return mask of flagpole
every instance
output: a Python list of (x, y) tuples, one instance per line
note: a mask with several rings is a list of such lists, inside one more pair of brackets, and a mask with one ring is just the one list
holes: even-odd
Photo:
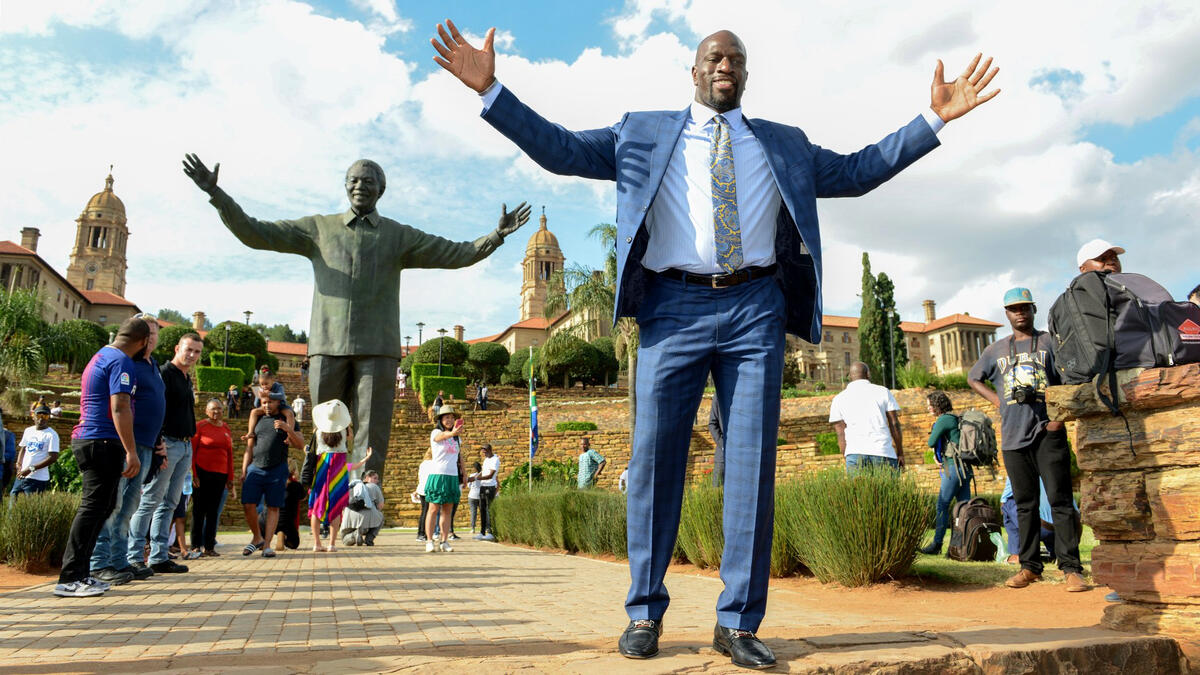
[(534, 435), (535, 431), (536, 413), (536, 402), (534, 398), (533, 377), (534, 370), (533, 357), (533, 346), (531, 342), (529, 349), (530, 377), (528, 381), (529, 387), (531, 416), (530, 439), (530, 448), (528, 472), (528, 489), (532, 493), (532, 475), (534, 455), (535, 440)]

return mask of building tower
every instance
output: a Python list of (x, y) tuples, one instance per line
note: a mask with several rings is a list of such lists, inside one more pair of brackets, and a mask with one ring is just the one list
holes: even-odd
[(114, 178), (110, 172), (105, 181), (104, 190), (92, 196), (77, 221), (77, 233), (66, 275), (69, 282), (82, 291), (106, 291), (124, 298), (126, 286), (126, 249), (128, 234), (125, 206), (113, 192)]
[[(521, 320), (543, 317), (552, 277), (557, 272), (562, 272), (565, 260), (555, 236), (547, 228), (547, 219), (543, 208), (539, 228), (529, 239), (523, 264), (523, 280), (521, 294)], [(560, 278), (558, 291), (562, 292), (563, 288)]]

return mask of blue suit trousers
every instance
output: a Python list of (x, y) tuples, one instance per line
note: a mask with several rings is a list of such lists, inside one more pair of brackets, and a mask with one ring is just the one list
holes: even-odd
[(725, 427), (724, 548), (720, 573), (725, 586), (717, 602), (717, 623), (728, 628), (756, 631), (765, 613), (772, 543), (775, 471), (780, 394), (785, 338), (785, 300), (777, 280), (767, 277), (721, 290), (649, 274), (645, 296), (637, 317), (640, 333), (636, 390), (637, 417), (628, 479), (627, 530), (631, 585), (625, 605), (629, 618), (661, 620), (670, 602), (664, 579), (676, 543), (692, 429), (708, 376), (712, 374)]

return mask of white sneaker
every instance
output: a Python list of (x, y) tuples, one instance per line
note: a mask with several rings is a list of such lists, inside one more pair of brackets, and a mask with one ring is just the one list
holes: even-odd
[(92, 597), (102, 595), (104, 591), (83, 582), (71, 582), (64, 584), (57, 584), (53, 591), (54, 595), (61, 597)]
[(97, 588), (102, 592), (105, 592), (111, 589), (111, 585), (93, 577), (89, 576), (84, 579), (82, 583), (92, 587)]
[(448, 542), (442, 542), (440, 545), (440, 550), (443, 552), (452, 552), (453, 549)]
[(434, 541), (427, 541), (425, 545), (425, 553), (432, 553), (436, 551)]

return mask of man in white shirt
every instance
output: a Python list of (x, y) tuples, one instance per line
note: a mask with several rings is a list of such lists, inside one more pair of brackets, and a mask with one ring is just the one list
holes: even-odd
[(302, 422), (305, 410), (306, 400), (299, 396), (293, 400), (292, 406), (296, 422), (298, 423)]
[(19, 467), (11, 493), (14, 497), (20, 494), (31, 494), (43, 492), (49, 488), (50, 476), (48, 467), (56, 461), (60, 452), (59, 438), (55, 430), (49, 427), (50, 409), (45, 406), (38, 406), (33, 413), (36, 424), (25, 429), (19, 444), (20, 448), (17, 463)]
[(835, 396), (831, 404), (829, 419), (837, 434), (839, 446), (845, 458), (847, 471), (853, 472), (861, 467), (876, 466), (887, 466), (898, 469), (903, 467), (902, 433), (898, 417), (899, 405), (891, 392), (885, 387), (870, 383), (868, 366), (862, 362), (854, 362), (849, 369), (850, 380), (844, 391)]
[(490, 517), (490, 503), (495, 499), (498, 488), (498, 475), (501, 463), (499, 456), (494, 453), (491, 444), (484, 443), (481, 447), (481, 461), (482, 467), (479, 474), (480, 486), (480, 531), (474, 538), (478, 540), (494, 541), (494, 534)]
[(938, 146), (937, 130), (999, 93), (982, 93), (996, 73), (979, 55), (954, 82), (945, 82), (940, 60), (934, 72), (929, 109), (878, 143), (846, 156), (817, 146), (798, 128), (743, 115), (741, 100), (748, 75), (746, 49), (736, 34), (721, 30), (700, 41), (691, 73), (695, 100), (682, 111), (631, 111), (610, 127), (572, 132), (538, 115), (495, 78), (494, 28), (487, 31), (482, 49), (475, 49), (448, 20), (433, 41), (436, 62), (481, 96), (484, 120), (512, 141), (531, 159), (550, 172), (616, 182), (616, 317), (635, 317), (639, 328), (635, 430), (627, 496), (630, 584), (624, 607), (631, 621), (617, 644), (621, 655), (636, 659), (655, 657), (670, 598), (664, 583), (676, 538), (691, 435), (677, 431), (694, 420), (707, 378), (714, 378), (726, 431), (725, 456), (723, 590), (717, 602), (713, 647), (741, 667), (766, 668), (777, 663), (773, 654), (754, 634), (765, 614), (770, 565), (780, 388), (786, 332), (818, 344), (821, 339), (821, 250), (815, 198), (862, 196)]

